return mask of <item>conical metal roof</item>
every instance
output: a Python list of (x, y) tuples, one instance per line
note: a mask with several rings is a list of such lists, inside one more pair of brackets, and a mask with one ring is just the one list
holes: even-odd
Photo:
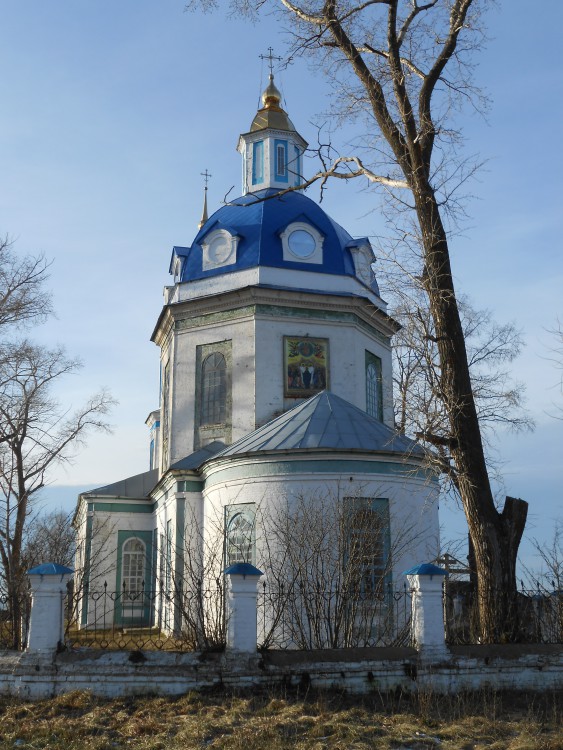
[(218, 454), (216, 458), (262, 452), (282, 450), (317, 449), (351, 450), (365, 452), (376, 452), (414, 455), (420, 458), (425, 454), (422, 448), (412, 440), (397, 433), (375, 418), (343, 399), (328, 391), (323, 391), (234, 443)]

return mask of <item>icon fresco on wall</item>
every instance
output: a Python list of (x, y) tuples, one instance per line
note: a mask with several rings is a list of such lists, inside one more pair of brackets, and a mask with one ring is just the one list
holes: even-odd
[(303, 338), (285, 336), (284, 341), (285, 397), (309, 397), (328, 388), (328, 339), (320, 338)]

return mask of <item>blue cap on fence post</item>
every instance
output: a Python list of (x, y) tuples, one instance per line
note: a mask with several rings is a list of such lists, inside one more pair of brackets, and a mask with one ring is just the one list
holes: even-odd
[(74, 569), (55, 563), (45, 563), (28, 570), (26, 575), (65, 575), (74, 573)]
[(423, 563), (425, 564), (420, 564), (413, 567), (403, 573), (405, 575), (427, 575), (431, 576), (438, 575), (448, 576), (449, 575), (447, 571), (431, 563)]
[(264, 574), (257, 568), (249, 563), (237, 563), (228, 567), (223, 571), (225, 575), (233, 575), (254, 576), (261, 576)]

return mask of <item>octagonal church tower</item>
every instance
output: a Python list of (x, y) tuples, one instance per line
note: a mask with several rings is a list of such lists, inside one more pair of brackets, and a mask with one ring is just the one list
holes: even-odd
[[(207, 208), (191, 247), (174, 247), (170, 267), (175, 283), (165, 289), (165, 304), (152, 337), (161, 350), (160, 438), (153, 440), (153, 467), (164, 473), (174, 463), (214, 441), (230, 444), (320, 391), (329, 390), (391, 427), (393, 423), (390, 337), (397, 328), (381, 298), (372, 266), (375, 259), (369, 239), (353, 237), (297, 188), (302, 180), (302, 156), (307, 145), (281, 106), (281, 96), (270, 73), (270, 82), (262, 96), (262, 104), (248, 131), (240, 136), (238, 147), (243, 163), (243, 195), (207, 217)], [(158, 424), (155, 414), (149, 424)]]

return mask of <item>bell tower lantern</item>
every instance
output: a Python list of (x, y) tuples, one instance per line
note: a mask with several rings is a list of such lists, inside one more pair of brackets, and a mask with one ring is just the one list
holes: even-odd
[(281, 94), (275, 85), (273, 73), (270, 72), (268, 85), (262, 95), (262, 106), (258, 111), (250, 127), (250, 131), (241, 135), (237, 147), (243, 158), (243, 193), (246, 194), (269, 188), (281, 190), (297, 186), (302, 183), (302, 156), (308, 144), (299, 134), (281, 105)]

